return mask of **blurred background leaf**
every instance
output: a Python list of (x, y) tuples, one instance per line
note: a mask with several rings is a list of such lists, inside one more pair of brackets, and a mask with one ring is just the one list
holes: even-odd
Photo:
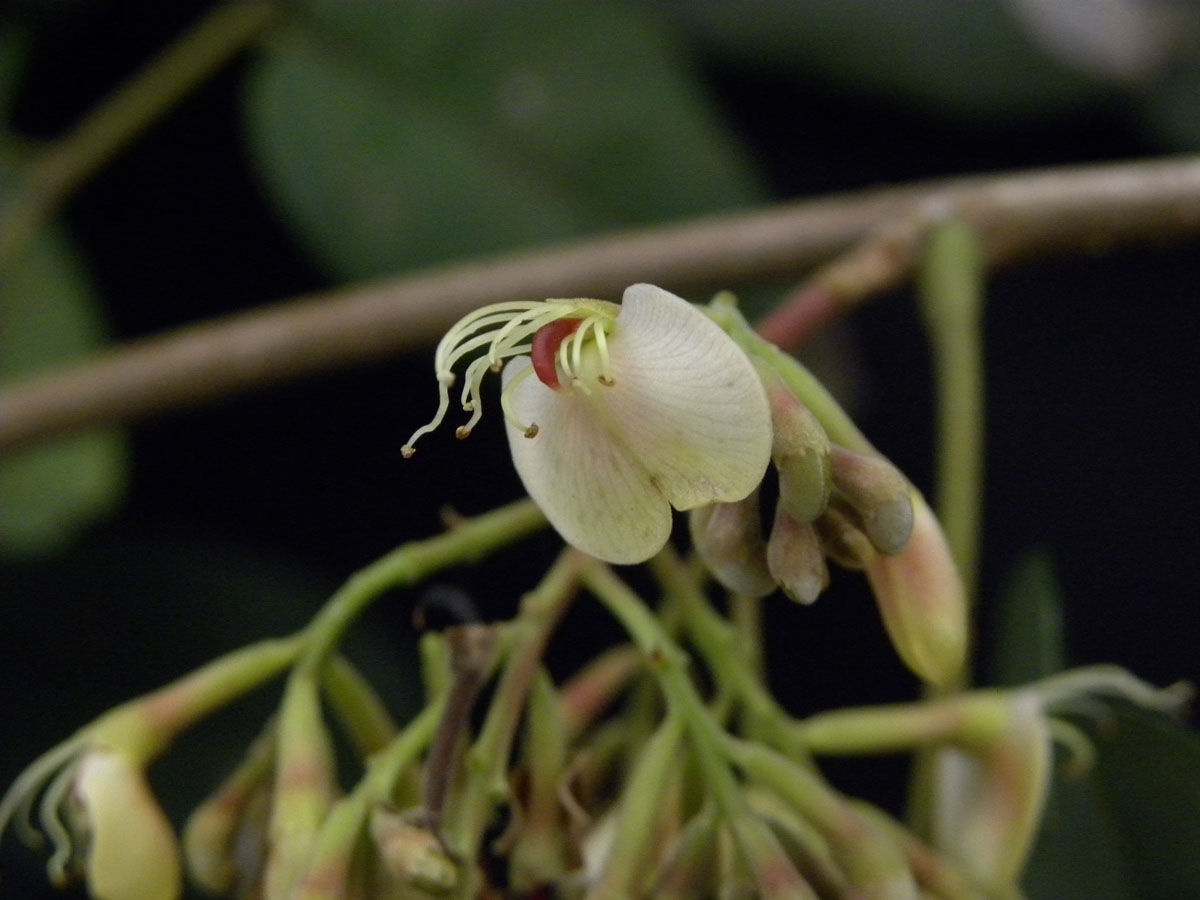
[[(1200, 857), (1185, 848), (1200, 846), (1200, 739), (1195, 732), (1158, 713), (1116, 701), (1096, 702), (1085, 728), (1094, 734), (1096, 762), (1088, 771), (1076, 771), (1060, 754), (1043, 823), (1022, 883), (1029, 900), (1154, 900), (1196, 895), (1200, 890)], [(1016, 687), (1067, 668), (1062, 594), (1050, 555), (1035, 550), (1019, 558), (989, 616), (987, 644), (988, 684)]]
[(764, 196), (741, 145), (713, 113), (683, 54), (653, 14), (636, 6), (550, 0), (489, 5), (485, 16), (474, 5), (425, 2), (394, 4), (311, 0), (270, 45), (249, 74), (246, 111), (251, 146), (270, 195), (307, 246), (341, 278), (362, 278), (450, 259), (751, 204)]
[[(18, 454), (0, 465), (0, 554), (11, 557), (47, 554), (63, 548), (81, 529), (115, 509), (123, 498), (128, 475), (127, 448), (123, 434), (113, 428), (77, 434)], [(82, 263), (62, 232), (53, 231), (42, 234), (0, 277), (0, 381), (63, 365), (94, 351), (104, 343), (105, 331), (97, 304)]]
[(802, 3), (762, 0), (733, 5), (716, 0), (698, 0), (673, 6), (706, 46), (732, 60), (768, 66), (799, 83), (824, 82), (852, 95), (873, 96), (896, 104), (978, 121), (1046, 117), (1098, 103), (1110, 93), (1106, 87), (1056, 61), (1039, 48), (1004, 3), (994, 0), (927, 0), (899, 3), (889, 0), (806, 0)]
[(1033, 550), (1019, 558), (996, 602), (984, 611), (988, 620), (988, 637), (984, 650), (985, 684), (1008, 687), (1023, 685), (1063, 670), (1067, 665), (1061, 592), (1052, 561), (1047, 553)]
[(1107, 706), (1096, 736), (1096, 767), (1081, 776), (1058, 772), (1043, 826), (1023, 883), (1030, 900), (1168, 900), (1200, 894), (1200, 771), (1200, 739), (1195, 732), (1155, 712), (1116, 702)]

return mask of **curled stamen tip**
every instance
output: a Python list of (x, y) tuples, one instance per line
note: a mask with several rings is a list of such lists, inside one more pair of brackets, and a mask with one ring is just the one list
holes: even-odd
[(412, 458), (416, 451), (414, 446), (406, 444), (401, 447), (401, 456), (406, 459)]
[(455, 434), (458, 439), (465, 439), (470, 436), (471, 432), (470, 428), (466, 426), (461, 426), (456, 429)]
[(461, 407), (463, 411), (469, 412), (473, 412), (475, 407), (473, 403), (469, 401), (463, 403)]
[(500, 373), (503, 369), (505, 364), (504, 360), (496, 360), (490, 364), (489, 368), (492, 373)]
[(534, 423), (524, 430), (524, 437), (528, 439), (535, 438), (539, 432), (538, 424)]

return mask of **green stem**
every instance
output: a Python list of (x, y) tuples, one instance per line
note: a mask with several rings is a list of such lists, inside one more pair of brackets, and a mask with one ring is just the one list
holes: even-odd
[(260, 641), (227, 654), (151, 693), (126, 702), (106, 713), (84, 729), (95, 741), (120, 746), (144, 762), (153, 759), (183, 730), (277, 675), (295, 660), (303, 648), (302, 635)]
[(474, 895), (476, 877), (474, 863), (495, 803), (504, 797), (506, 790), (504, 777), (517, 729), (530, 687), (539, 668), (549, 637), (574, 596), (580, 569), (586, 558), (573, 549), (562, 554), (537, 587), (523, 598), (519, 614), (508, 626), (506, 661), (480, 733), (466, 756), (466, 779), (461, 792), (447, 811), (443, 837), (451, 854), (466, 864), (467, 877), (461, 880), (459, 896), (465, 898)]
[(359, 571), (334, 595), (306, 628), (307, 644), (297, 670), (313, 670), (321, 668), (355, 618), (375, 599), (387, 590), (412, 585), (436, 572), (454, 565), (475, 561), (496, 549), (519, 539), (545, 525), (544, 516), (530, 500), (521, 500), (462, 523), (446, 533), (435, 537), (406, 544)]
[(775, 373), (817, 418), (833, 442), (856, 452), (879, 454), (828, 390), (796, 359), (758, 336), (738, 311), (735, 299), (730, 293), (718, 294), (706, 309), (707, 313), (742, 349), (756, 365), (763, 366)]
[(909, 896), (913, 890), (905, 860), (893, 841), (880, 834), (848, 802), (817, 775), (778, 753), (763, 746), (730, 738), (727, 742), (732, 759), (754, 780), (759, 782), (797, 811), (825, 837), (851, 883), (864, 891), (864, 896), (874, 898)]
[(738, 846), (766, 896), (816, 899), (816, 895), (798, 874), (768, 826), (749, 810), (727, 758), (727, 736), (713, 719), (687, 673), (687, 656), (669, 636), (657, 618), (637, 595), (606, 566), (596, 563), (583, 570), (583, 581), (588, 588), (621, 623), (645, 656), (671, 711), (684, 722), (705, 783), (723, 817), (733, 830)]
[(63, 201), (80, 185), (99, 170), (125, 146), (225, 64), (251, 40), (278, 14), (278, 3), (267, 0), (232, 0), (212, 10), (192, 29), (86, 115), (73, 130), (38, 157), (27, 173), (17, 199), (0, 213), (0, 270), (16, 258)]
[(363, 833), (372, 810), (379, 805), (391, 805), (395, 786), (405, 771), (414, 765), (431, 740), (444, 708), (444, 696), (431, 702), (395, 737), (370, 760), (366, 774), (348, 795), (333, 805), (314, 837), (303, 876), (299, 880), (296, 891), (299, 900), (327, 897), (330, 884), (343, 887), (348, 883), (358, 841)]
[(684, 733), (683, 723), (677, 714), (669, 713), (644, 747), (628, 778), (624, 781), (618, 823), (602, 874), (586, 895), (586, 900), (608, 900), (641, 895), (647, 870), (654, 857), (654, 835), (665, 808), (664, 787), (678, 770), (678, 756)]
[(984, 386), (981, 324), (985, 274), (985, 254), (976, 232), (960, 220), (951, 219), (935, 227), (926, 238), (919, 273), (919, 294), (933, 354), (937, 402), (938, 461), (937, 488), (937, 513), (963, 578), (969, 603), (975, 593), (981, 512), (984, 428)]
[(325, 668), (323, 688), (332, 708), (354, 746), (363, 757), (369, 756), (387, 744), (396, 735), (397, 727), (388, 710), (372, 686), (358, 669), (344, 657), (338, 656)]
[(713, 672), (717, 683), (731, 690), (745, 709), (750, 730), (760, 732), (775, 745), (798, 751), (799, 745), (792, 739), (789, 727), (791, 719), (779, 706), (758, 678), (734, 628), (713, 610), (689, 571), (671, 548), (667, 547), (649, 562), (650, 568), (670, 598), (676, 603), (683, 613), (683, 624), (688, 636)]

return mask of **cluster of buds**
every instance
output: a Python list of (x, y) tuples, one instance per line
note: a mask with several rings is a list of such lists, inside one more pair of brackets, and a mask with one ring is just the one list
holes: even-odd
[(294, 639), (264, 641), (223, 657), (163, 688), (112, 709), (39, 758), (22, 773), (0, 801), (0, 836), (10, 823), (30, 845), (40, 845), (48, 837), (53, 849), (47, 866), (50, 880), (60, 887), (82, 877), (95, 900), (174, 900), (182, 891), (181, 847), (172, 827), (152, 793), (145, 770), (183, 730), (290, 664), (298, 645)]
[(866, 571), (890, 637), (904, 661), (928, 683), (945, 684), (957, 677), (966, 654), (967, 629), (964, 591), (938, 523), (920, 495), (894, 465), (874, 451), (857, 452), (832, 443), (818, 419), (777, 376), (764, 371), (771, 411), (772, 459), (778, 478), (778, 497), (768, 535), (763, 536), (760, 489), (738, 502), (714, 504), (691, 512), (691, 534), (697, 553), (719, 583), (739, 595), (762, 598), (778, 589), (804, 605), (814, 602), (829, 583), (828, 559), (846, 568)]

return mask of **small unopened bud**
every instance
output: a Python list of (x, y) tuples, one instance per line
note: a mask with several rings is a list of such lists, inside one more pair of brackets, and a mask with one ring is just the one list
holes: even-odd
[(371, 813), (370, 833), (386, 869), (404, 885), (424, 891), (442, 894), (453, 890), (458, 881), (458, 869), (446, 852), (437, 836), (429, 830), (411, 822), (399, 812), (377, 806)]
[(937, 685), (948, 685), (957, 678), (965, 663), (969, 637), (965, 591), (942, 530), (933, 513), (919, 495), (914, 495), (914, 529), (909, 545), (897, 556), (878, 555), (867, 563), (867, 575), (892, 644), (908, 667), (926, 682)]
[(315, 678), (293, 675), (285, 691), (277, 726), (277, 749), (268, 836), (269, 852), (264, 874), (265, 897), (287, 896), (305, 869), (315, 837), (332, 803), (336, 791), (332, 742), (324, 723), (319, 694), (319, 686)]
[(912, 534), (914, 517), (909, 483), (902, 473), (886, 459), (876, 455), (860, 454), (836, 446), (831, 449), (830, 459), (833, 485), (838, 494), (855, 510), (861, 520), (863, 530), (877, 551), (886, 555), (898, 554), (907, 544)]
[(819, 538), (813, 525), (796, 519), (788, 513), (781, 502), (777, 507), (774, 524), (767, 546), (766, 560), (771, 576), (788, 597), (803, 604), (813, 603), (828, 584), (829, 576)]
[(939, 752), (935, 772), (937, 796), (933, 826), (935, 845), (977, 882), (997, 896), (1014, 895), (1040, 824), (1050, 783), (1052, 743), (1048, 721), (1039, 699), (1026, 693), (996, 700), (991, 709), (978, 709), (977, 716), (985, 717), (980, 730), (994, 730), (994, 736), (969, 752), (953, 748)]
[(836, 505), (832, 505), (826, 511), (814, 524), (824, 552), (830, 559), (845, 568), (853, 570), (863, 570), (877, 554), (864, 532)]
[(831, 492), (830, 441), (815, 415), (786, 387), (778, 383), (769, 388), (768, 394), (771, 406), (773, 434), (772, 457), (779, 476), (779, 502), (791, 516), (801, 522), (812, 522), (825, 510)]
[(236, 885), (257, 882), (265, 855), (267, 811), (269, 807), (270, 779), (274, 753), (274, 730), (269, 730), (253, 744), (243, 760), (225, 782), (190, 815), (183, 832), (183, 849), (189, 877), (206, 892), (216, 895), (232, 894)]
[(722, 585), (735, 593), (750, 597), (764, 597), (776, 588), (767, 566), (765, 542), (761, 533), (758, 492), (754, 491), (743, 500), (731, 503), (720, 503), (698, 508), (690, 512), (689, 523), (693, 543), (700, 558), (711, 573)]

